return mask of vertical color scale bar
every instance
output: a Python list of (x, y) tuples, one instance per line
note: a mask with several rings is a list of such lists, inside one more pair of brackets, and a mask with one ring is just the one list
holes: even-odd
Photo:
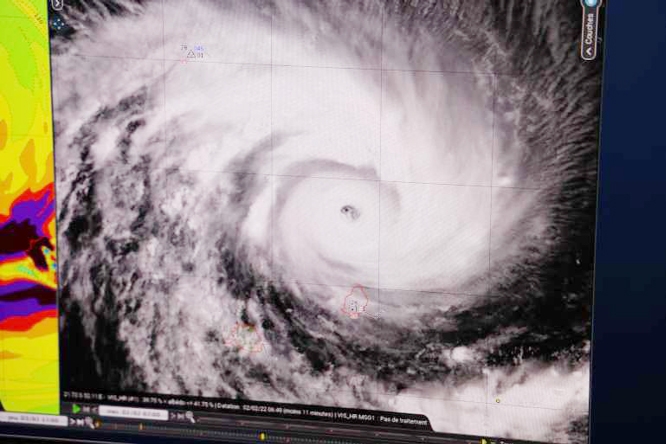
[(57, 316), (56, 305), (56, 280), (54, 191), (51, 106), (47, 2), (43, 0), (5, 0), (0, 3), (0, 70), (2, 77), (0, 84), (0, 401), (4, 410), (19, 412), (42, 413), (59, 413)]

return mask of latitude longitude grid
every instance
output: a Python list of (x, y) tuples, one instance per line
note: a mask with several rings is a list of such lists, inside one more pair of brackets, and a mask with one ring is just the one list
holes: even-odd
[[(381, 63), (380, 68), (344, 67), (337, 67), (273, 64), (273, 17), (271, 17), (271, 43), (270, 47), (271, 57), (270, 69), (271, 73), (270, 108), (271, 164), (271, 180), (284, 175), (276, 175), (274, 170), (273, 147), (273, 126), (272, 122), (273, 114), (273, 68), (285, 66), (324, 69), (376, 70), (381, 72), (382, 92), (383, 90), (384, 72), (403, 72), (448, 73), (462, 73), (458, 71), (388, 69), (383, 67), (383, 54), (384, 44), (383, 37), (385, 24), (384, 17), (382, 17), (381, 42), (380, 51)], [(508, 74), (493, 74), (474, 72), (470, 72), (466, 74), (485, 74), (491, 76), (492, 80), (493, 118), (490, 185), (479, 185), (449, 184), (425, 182), (404, 182), (451, 186), (475, 186), (487, 188), (506, 188), (539, 191), (541, 187), (510, 187), (493, 184), (493, 170), (495, 158), (495, 109), (497, 89), (497, 76), (504, 76), (516, 77), (516, 75)], [(167, 117), (167, 99), (166, 88), (167, 62), (179, 60), (166, 57), (166, 49), (164, 0), (162, 0), (162, 56), (161, 60), (163, 72), (162, 79), (164, 124), (162, 130), (164, 148), (166, 149), (167, 139), (166, 133)], [(489, 377), (485, 375), (486, 393), (485, 402), (458, 399), (430, 398), (414, 396), (416, 398), (435, 399), (447, 402), (471, 402), (479, 404), (485, 404), (485, 413), (484, 418), (486, 431), (488, 427), (488, 406), (493, 405), (490, 399)], [(381, 139), (381, 111), (383, 96), (383, 92), (380, 96), (379, 159), (379, 185), (378, 189), (381, 197)], [(152, 60), (147, 58), (94, 55), (82, 55), (82, 57), (93, 57), (144, 60)], [(505, 404), (501, 406), (530, 409), (563, 410), (537, 406), (533, 406)], [(489, 266), (491, 259), (490, 247), (492, 232), (492, 193), (491, 191), (489, 231)], [(214, 61), (198, 61), (189, 63), (206, 63), (240, 65), (257, 65), (252, 63), (234, 63)], [(381, 284), (378, 270), (378, 305), (381, 306)], [(271, 246), (271, 281), (273, 281), (274, 261), (273, 249)], [(272, 213), (271, 222), (271, 239), (273, 239), (275, 218)], [(356, 180), (367, 180), (363, 179), (325, 177), (329, 179)], [(274, 194), (272, 191), (271, 196), (272, 202), (270, 213), (274, 212)], [(381, 252), (378, 247), (378, 264), (381, 257)], [(378, 390), (375, 395), (387, 395)], [(378, 233), (382, 230), (378, 222)], [(405, 291), (422, 291), (405, 289)], [(402, 182), (400, 181), (384, 181), (388, 182)], [(447, 292), (432, 292), (437, 294)], [(151, 59), (157, 61), (161, 59)], [(249, 172), (248, 174), (258, 174)], [(304, 176), (310, 178), (314, 176)], [(378, 202), (380, 206), (381, 198)], [(315, 285), (321, 284), (311, 283)]]

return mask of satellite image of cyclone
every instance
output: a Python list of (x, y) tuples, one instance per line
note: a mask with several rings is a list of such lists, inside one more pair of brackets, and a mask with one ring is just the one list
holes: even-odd
[(218, 0), (71, 0), (53, 21), (51, 48), (54, 111), (62, 390), (157, 393), (394, 411), (427, 415), (435, 431), (565, 443), (587, 443), (601, 62), (580, 59), (581, 7), (579, 1), (402, 0)]

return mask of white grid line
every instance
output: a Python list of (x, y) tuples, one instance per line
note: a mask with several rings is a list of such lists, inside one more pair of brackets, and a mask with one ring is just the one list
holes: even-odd
[(273, 36), (274, 14), (271, 14), (270, 45), (270, 92), (270, 128), (269, 126), (270, 136), (271, 177), (269, 181), (271, 204), (271, 215), (270, 238), (271, 242), (270, 247), (270, 272), (269, 281), (272, 285), (274, 281), (275, 269), (275, 250), (274, 246), (275, 234), (275, 190), (274, 161), (274, 148), (273, 115), (274, 110), (273, 101), (273, 73), (274, 69), (273, 58)]
[[(429, 185), (428, 186), (454, 187), (469, 188), (485, 188), (515, 190), (534, 191), (543, 191), (543, 188), (500, 185), (488, 185), (456, 183), (408, 181), (394, 180), (383, 180), (372, 178), (346, 177), (323, 176), (288, 174), (275, 174), (247, 171), (221, 170), (208, 170), (188, 168), (172, 167), (159, 167), (152, 169), (155, 171), (163, 170), (176, 171), (183, 173), (214, 173), (224, 175), (244, 175), (249, 176), (253, 175), (260, 176), (278, 178), (291, 178), (310, 179), (340, 181), (380, 182), (388, 184)], [(118, 161), (110, 160), (111, 164)]]
[[(487, 279), (490, 279), (492, 260), (492, 232), (493, 210), (493, 201), (494, 165), (495, 143), (496, 134), (495, 133), (496, 109), (496, 104), (497, 86), (494, 76), (492, 79), (492, 124), (491, 151), (490, 185), (490, 194), (488, 236), (488, 262)], [(489, 415), (489, 406), (488, 404), (490, 396), (489, 375), (485, 373), (485, 382), (486, 394), (485, 399), (486, 403), (485, 412), (485, 421), (484, 425), (486, 434), (488, 429)], [(490, 289), (490, 282), (488, 282), (488, 286), (487, 293)]]
[[(386, 73), (389, 72), (448, 74), (455, 75), (472, 75), (491, 76), (502, 75), (510, 77), (518, 77), (518, 75), (476, 71), (433, 70), (420, 70), (416, 69), (412, 70), (404, 69), (363, 67), (348, 66), (348, 67), (318, 65), (296, 64), (263, 63), (253, 62), (235, 62), (204, 60), (189, 61), (188, 64), (204, 64), (242, 66), (273, 67), (286, 68), (305, 68), (316, 69), (339, 70), (366, 71)], [(91, 54), (81, 53), (83, 54), (65, 54), (60, 57), (87, 58), (116, 59), (127, 60), (177, 62), (182, 62), (182, 59), (172, 58), (139, 57)]]
[[(381, 181), (382, 177), (382, 120), (383, 108), (384, 78), (383, 63), (384, 43), (385, 21), (385, 7), (382, 7), (381, 16), (380, 49), (380, 79), (379, 102), (379, 139), (378, 150), (379, 148), (377, 168), (379, 169), (378, 198), (378, 215), (377, 254), (378, 258), (377, 265), (377, 302), (376, 315), (380, 320), (384, 310), (382, 305), (381, 290), (381, 220), (382, 216), (381, 205), (382, 196), (381, 191), (382, 185)], [(380, 389), (379, 384), (375, 383), (375, 395), (379, 394)]]
[[(163, 95), (162, 112), (163, 116), (162, 135), (162, 142), (163, 152), (167, 152), (168, 143), (167, 138), (167, 103), (166, 84), (167, 70), (166, 66), (165, 29), (165, 9), (164, 4), (165, 0), (161, 0), (162, 26), (162, 91)], [(175, 265), (173, 266), (168, 266), (164, 271), (167, 276), (172, 277), (175, 273), (174, 269)]]

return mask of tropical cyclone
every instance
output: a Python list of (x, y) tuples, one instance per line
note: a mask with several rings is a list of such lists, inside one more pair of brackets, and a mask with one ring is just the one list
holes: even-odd
[[(64, 387), (72, 389), (152, 392), (394, 411), (426, 415), (437, 431), (575, 443), (584, 436), (588, 405), (590, 317), (596, 187), (599, 65), (578, 60), (580, 6), (555, 1), (508, 3), (496, 2), (300, 1), (126, 1), (80, 2), (63, 12), (71, 31), (54, 37), (52, 48)], [(197, 49), (197, 58), (183, 57), (183, 47)]]

